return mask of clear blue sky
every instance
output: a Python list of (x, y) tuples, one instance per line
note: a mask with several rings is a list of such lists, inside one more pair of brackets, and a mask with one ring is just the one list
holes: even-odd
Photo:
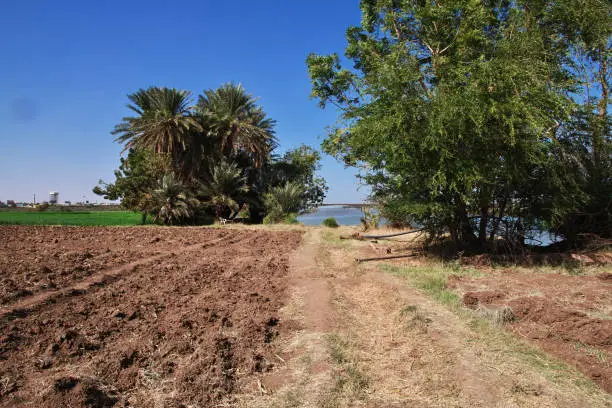
[[(30, 200), (35, 192), (39, 201), (47, 199), (49, 190), (60, 191), (60, 200), (80, 201), (84, 194), (89, 201), (101, 200), (90, 191), (100, 178), (113, 181), (113, 170), (118, 166), (121, 147), (114, 143), (110, 131), (128, 112), (125, 106), (127, 93), (153, 85), (190, 89), (194, 94), (230, 81), (241, 82), (249, 92), (257, 96), (267, 113), (278, 121), (277, 132), (282, 150), (305, 143), (318, 148), (327, 126), (334, 123), (337, 114), (332, 110), (323, 111), (309, 98), (310, 88), (305, 62), (308, 53), (342, 52), (345, 45), (344, 32), (349, 25), (359, 23), (358, 0), (320, 0), (294, 1), (284, 0), (200, 1), (116, 0), (94, 1), (72, 0), (0, 1), (0, 164), (0, 200)], [(329, 156), (324, 156), (322, 173), (330, 186), (327, 202), (352, 202), (361, 200), (368, 194), (364, 187), (359, 190), (354, 169), (346, 169)]]

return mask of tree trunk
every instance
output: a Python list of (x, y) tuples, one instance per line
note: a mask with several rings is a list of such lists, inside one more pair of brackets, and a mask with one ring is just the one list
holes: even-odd
[(478, 239), (480, 248), (483, 249), (485, 248), (487, 239), (487, 227), (489, 219), (488, 209), (487, 205), (481, 208), (479, 228), (479, 232)]
[(454, 215), (457, 229), (456, 234), (455, 242), (461, 246), (473, 247), (478, 244), (478, 240), (470, 223), (468, 214), (465, 203), (464, 204), (460, 197), (456, 197), (455, 211)]
[(490, 234), (490, 238), (491, 242), (494, 239), (496, 234), (499, 229), (499, 226), (502, 221), (505, 214), (505, 208), (507, 203), (508, 197), (504, 196), (500, 205), (499, 214), (497, 218), (492, 227)]

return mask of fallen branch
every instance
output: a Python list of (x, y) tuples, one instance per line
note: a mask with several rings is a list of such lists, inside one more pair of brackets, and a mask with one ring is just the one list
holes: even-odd
[(354, 233), (349, 235), (340, 235), (339, 239), (354, 239), (358, 240), (371, 239), (383, 239), (398, 236), (416, 233), (423, 232), (425, 229), (414, 230), (410, 231), (391, 234), (382, 235), (378, 236), (370, 235), (362, 235), (358, 233)]
[(363, 238), (368, 239), (380, 239), (398, 236), (404, 235), (421, 232), (425, 230), (423, 229), (417, 229), (419, 230), (414, 230), (406, 232), (403, 232), (391, 234), (377, 236), (369, 235), (364, 235)]
[(360, 263), (364, 262), (382, 260), (393, 259), (417, 256), (417, 254), (415, 253), (409, 253), (411, 254), (396, 255), (379, 257), (365, 258), (355, 258), (356, 262)]

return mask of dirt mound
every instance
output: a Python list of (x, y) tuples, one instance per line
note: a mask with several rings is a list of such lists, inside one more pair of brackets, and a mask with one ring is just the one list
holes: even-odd
[(495, 264), (508, 265), (536, 266), (540, 265), (557, 266), (564, 264), (571, 265), (604, 265), (612, 263), (612, 255), (605, 252), (584, 254), (580, 253), (560, 252), (541, 253), (533, 252), (535, 253), (515, 254), (481, 254), (461, 257), (459, 262), (463, 265), (479, 268), (488, 268)]
[(529, 322), (544, 325), (550, 328), (549, 333), (550, 337), (557, 337), (565, 341), (569, 341), (580, 342), (587, 345), (607, 347), (612, 346), (612, 320), (606, 320), (591, 318), (584, 313), (578, 311), (565, 309), (560, 305), (542, 298), (532, 297), (522, 298), (511, 300), (508, 304), (512, 309), (516, 317), (524, 323)]
[[(271, 369), (275, 361), (275, 339), (285, 331), (285, 322), (279, 321), (278, 312), (285, 300), (288, 253), (296, 248), (301, 238), (299, 233), (244, 230), (175, 228), (160, 234), (167, 229), (144, 228), (133, 235), (153, 248), (153, 253), (164, 253), (155, 237), (162, 235), (166, 241), (181, 242), (183, 246), (223, 238), (218, 244), (196, 247), (187, 251), (172, 251), (166, 255), (153, 257), (144, 249), (139, 253), (149, 258), (115, 280), (58, 298), (29, 312), (12, 314), (0, 322), (0, 377), (3, 382), (0, 406), (62, 406), (85, 407), (129, 406), (214, 406), (231, 401), (232, 394), (253, 383), (253, 376)], [(121, 240), (124, 230), (117, 228), (114, 250), (121, 251), (125, 245)], [(22, 262), (28, 263), (28, 252), (24, 250)], [(60, 263), (59, 268), (71, 267)]]
[(601, 280), (606, 281), (612, 281), (612, 273), (602, 273), (596, 276)]
[(463, 299), (463, 304), (468, 307), (474, 309), (480, 304), (490, 304), (501, 299), (505, 297), (504, 293), (497, 291), (482, 291), (480, 292), (468, 292), (464, 294)]
[(475, 309), (482, 305), (494, 308), (510, 307), (513, 314), (513, 320), (509, 326), (516, 334), (533, 342), (546, 351), (575, 366), (609, 392), (612, 392), (612, 368), (609, 363), (612, 358), (612, 319), (608, 318), (612, 299), (612, 281), (608, 277), (609, 273), (602, 273), (596, 276), (573, 276), (557, 274), (544, 274), (516, 272), (510, 269), (491, 271), (488, 275), (476, 278), (450, 276), (448, 286), (463, 294), (463, 301), (466, 306)]
[(535, 342), (546, 351), (563, 359), (575, 365), (585, 374), (600, 384), (607, 392), (612, 392), (612, 368), (608, 362), (612, 355), (612, 320), (605, 320), (590, 317), (586, 314), (575, 310), (570, 310), (555, 302), (542, 298), (530, 297), (515, 299), (508, 303), (513, 310), (518, 321), (514, 326), (515, 332)]

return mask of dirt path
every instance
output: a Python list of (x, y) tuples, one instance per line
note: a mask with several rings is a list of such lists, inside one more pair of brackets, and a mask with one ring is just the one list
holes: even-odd
[(463, 318), (410, 286), (402, 279), (382, 272), (376, 265), (357, 265), (352, 262), (353, 256), (367, 249), (367, 244), (338, 241), (335, 234), (321, 229), (311, 229), (304, 238), (302, 246), (295, 256), (290, 271), (292, 300), (281, 312), (281, 320), (295, 322), (295, 334), (283, 342), (281, 357), (285, 363), (274, 372), (263, 376), (258, 392), (240, 396), (241, 405), (251, 407), (559, 407), (612, 407), (612, 400), (609, 395), (592, 387), (575, 385), (579, 380), (574, 371), (553, 379), (547, 365), (552, 363), (543, 360), (540, 367), (527, 362), (512, 344), (506, 344), (503, 337), (489, 336), (472, 326), (474, 322)]

